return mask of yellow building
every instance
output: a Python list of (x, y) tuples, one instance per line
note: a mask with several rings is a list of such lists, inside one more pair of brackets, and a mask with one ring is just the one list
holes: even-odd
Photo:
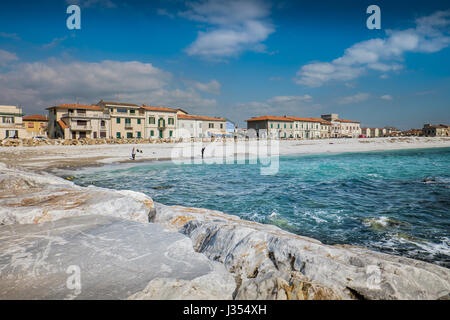
[(93, 105), (63, 104), (46, 108), (49, 112), (48, 123), (48, 134), (49, 138), (77, 139), (90, 138), (94, 139), (99, 138), (106, 138), (110, 136), (110, 115), (101, 107)]
[(23, 117), (23, 123), (28, 134), (28, 136), (32, 137), (37, 136), (47, 136), (47, 133), (48, 119), (46, 116), (38, 115), (29, 115)]
[(11, 138), (24, 138), (28, 137), (25, 127), (22, 120), (23, 113), (21, 108), (14, 106), (0, 106), (0, 139)]
[(143, 105), (141, 108), (145, 111), (145, 123), (144, 127), (145, 133), (145, 138), (177, 138), (177, 124), (178, 126), (177, 110), (175, 109), (164, 107), (157, 107), (147, 106)]
[(115, 102), (106, 102), (102, 100), (96, 105), (103, 108), (105, 113), (109, 113), (110, 117), (110, 132), (112, 138), (144, 138), (145, 110), (138, 105), (129, 103)]

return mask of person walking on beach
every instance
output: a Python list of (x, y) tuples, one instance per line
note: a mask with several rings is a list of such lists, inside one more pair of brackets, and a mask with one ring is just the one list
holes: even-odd
[(204, 154), (205, 148), (204, 146), (201, 150), (202, 156), (202, 160), (204, 158)]
[(132, 152), (131, 157), (132, 155), (132, 160), (135, 160), (136, 152), (135, 147), (132, 148)]

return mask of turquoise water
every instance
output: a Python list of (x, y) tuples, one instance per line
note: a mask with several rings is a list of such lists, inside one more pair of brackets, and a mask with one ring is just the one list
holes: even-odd
[(419, 259), (450, 267), (450, 148), (337, 154), (333, 155), (281, 156), (277, 175), (261, 175), (258, 165), (244, 164), (191, 164), (179, 165), (169, 162), (111, 165), (100, 168), (81, 170), (75, 174), (75, 183), (82, 185), (91, 185), (119, 189), (129, 189), (146, 193), (158, 202), (170, 205), (180, 205), (213, 209), (237, 215), (244, 219), (273, 224), (294, 233), (315, 238), (327, 244), (345, 243), (364, 246), (380, 251)]

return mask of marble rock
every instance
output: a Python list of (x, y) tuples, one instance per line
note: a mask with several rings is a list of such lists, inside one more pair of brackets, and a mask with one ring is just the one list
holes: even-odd
[(49, 174), (30, 172), (8, 167), (0, 162), (0, 225), (37, 223), (56, 220), (65, 217), (97, 214), (111, 216), (143, 222), (148, 222), (148, 213), (155, 208), (152, 199), (142, 193), (125, 190), (119, 191), (91, 186), (87, 187), (76, 186), (73, 182)]
[(450, 289), (450, 270), (440, 266), (408, 258), (376, 252), (365, 248), (347, 245), (326, 245), (317, 240), (293, 234), (272, 225), (268, 225), (242, 220), (237, 217), (212, 210), (157, 204), (150, 217), (150, 221), (162, 224), (169, 230), (177, 231), (188, 236), (192, 240), (195, 251), (205, 254), (210, 260), (221, 262), (237, 278), (237, 289), (233, 297), (237, 299), (438, 299), (448, 296)]
[(161, 225), (150, 223), (143, 223), (112, 217), (96, 215), (87, 215), (59, 219), (55, 221), (36, 224), (17, 224), (0, 226), (0, 299), (175, 299), (198, 298), (231, 299), (236, 287), (234, 278), (226, 270), (223, 265), (212, 262), (202, 254), (194, 252), (190, 238), (178, 233), (164, 231)]

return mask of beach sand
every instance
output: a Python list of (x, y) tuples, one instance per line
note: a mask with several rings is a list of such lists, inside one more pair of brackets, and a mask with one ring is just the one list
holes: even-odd
[[(112, 163), (131, 162), (131, 151), (134, 146), (143, 153), (137, 153), (135, 162), (142, 161), (175, 160), (181, 158), (177, 155), (188, 144), (176, 143), (164, 143), (162, 144), (128, 144), (106, 145), (60, 146), (14, 147), (6, 147), (0, 148), (0, 161), (10, 165), (18, 166), (30, 169), (44, 170), (67, 169), (78, 167), (102, 165)], [(425, 148), (450, 147), (450, 137), (396, 137), (394, 138), (350, 139), (297, 140), (282, 140), (272, 150), (272, 154), (286, 155), (330, 153), (357, 152)], [(227, 142), (225, 146), (234, 148), (234, 155), (241, 153), (249, 153), (248, 142), (241, 141), (237, 142)], [(201, 157), (201, 143), (196, 143), (193, 153), (195, 157)], [(202, 143), (206, 148), (205, 157), (211, 156), (208, 152), (212, 149), (212, 144)], [(268, 142), (264, 141), (257, 142), (253, 141), (250, 143), (259, 143), (263, 145)], [(223, 142), (218, 142), (214, 147), (223, 146)]]

